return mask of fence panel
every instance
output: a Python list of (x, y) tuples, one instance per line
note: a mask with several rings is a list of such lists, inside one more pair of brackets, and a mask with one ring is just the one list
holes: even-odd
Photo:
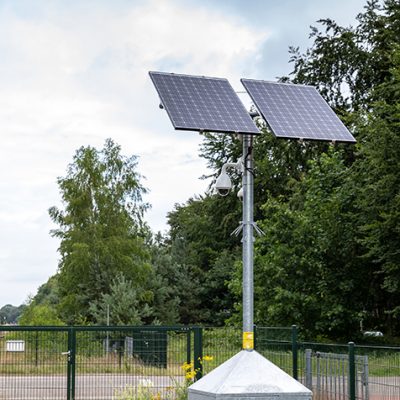
[(41, 328), (11, 329), (3, 327), (0, 334), (0, 399), (14, 400), (31, 400), (48, 398), (56, 400), (61, 399), (67, 399), (70, 382), (68, 378), (68, 331), (55, 328)]
[(127, 398), (136, 398), (147, 395), (156, 398), (164, 398), (172, 391), (175, 386), (183, 384), (185, 371), (181, 368), (190, 355), (187, 344), (191, 345), (189, 328), (137, 327), (125, 327), (101, 328), (94, 327), (90, 328), (77, 328), (76, 333), (75, 390), (75, 400)]
[(0, 399), (15, 400), (53, 399), (80, 400), (134, 398), (142, 396), (164, 398), (177, 388), (184, 386), (185, 370), (181, 368), (185, 362), (190, 363), (193, 357), (193, 339), (192, 328), (184, 327), (43, 327), (2, 327), (0, 337)]
[(280, 368), (290, 375), (292, 375), (293, 371), (292, 337), (292, 328), (280, 327), (256, 327), (256, 350)]
[[(346, 400), (350, 398), (349, 377), (349, 354), (327, 353), (305, 349), (305, 370), (304, 385), (313, 391), (315, 399), (325, 399)], [(369, 396), (368, 389), (368, 356), (355, 356), (355, 399), (368, 400)]]
[(241, 328), (225, 327), (215, 328), (211, 327), (203, 328), (203, 351), (202, 349), (203, 356), (202, 365), (203, 373), (205, 374), (209, 372), (213, 369), (232, 357), (241, 350), (242, 342), (241, 343), (242, 333)]
[(368, 357), (368, 376), (369, 374), (368, 384), (369, 396), (370, 400), (375, 400), (379, 399), (386, 400), (400, 400), (400, 347), (380, 346), (357, 346), (356, 348), (357, 354), (361, 354)]

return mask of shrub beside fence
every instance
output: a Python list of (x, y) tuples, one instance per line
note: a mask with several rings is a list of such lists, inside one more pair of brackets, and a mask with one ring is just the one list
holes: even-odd
[[(172, 388), (184, 382), (186, 370), (182, 369), (183, 364), (193, 369), (198, 379), (234, 355), (241, 350), (241, 330), (235, 328), (187, 327), (15, 327), (0, 327), (0, 399), (40, 399), (44, 398), (76, 400), (117, 398), (117, 393), (127, 389), (134, 397), (144, 388), (160, 398), (170, 398)], [(286, 328), (255, 327), (255, 345), (257, 350), (275, 364), (314, 391), (314, 399), (357, 400), (400, 400), (400, 347), (391, 347), (326, 344), (298, 341), (296, 327)]]

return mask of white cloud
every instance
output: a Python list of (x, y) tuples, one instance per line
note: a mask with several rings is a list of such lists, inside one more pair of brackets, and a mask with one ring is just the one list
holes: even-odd
[(146, 199), (154, 206), (148, 218), (155, 229), (165, 229), (165, 213), (172, 209), (174, 202), (184, 202), (188, 197), (205, 189), (207, 183), (196, 179), (207, 170), (197, 154), (200, 137), (194, 133), (175, 133), (165, 113), (158, 110), (158, 100), (147, 74), (150, 69), (226, 77), (237, 86), (243, 65), (251, 63), (268, 36), (267, 30), (258, 30), (245, 25), (237, 18), (204, 8), (179, 5), (173, 1), (154, 1), (127, 4), (113, 7), (112, 3), (100, 3), (94, 8), (82, 1), (77, 4), (38, 2), (40, 13), (22, 16), (12, 7), (16, 4), (10, 1), (0, 6), (0, 130), (2, 140), (0, 151), (0, 305), (7, 303), (19, 304), (55, 271), (57, 266), (57, 241), (47, 234), (53, 225), (47, 216), (47, 209), (60, 201), (55, 178), (64, 174), (75, 150), (82, 145), (102, 146), (105, 137), (111, 137), (122, 146), (124, 154), (138, 154), (140, 172), (148, 178), (145, 184), (151, 191)]

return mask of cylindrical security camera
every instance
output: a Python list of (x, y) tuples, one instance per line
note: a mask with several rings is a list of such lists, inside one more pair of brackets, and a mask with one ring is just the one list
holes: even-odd
[(244, 192), (243, 191), (243, 187), (241, 187), (239, 191), (237, 192), (237, 196), (241, 202), (242, 201), (243, 201)]

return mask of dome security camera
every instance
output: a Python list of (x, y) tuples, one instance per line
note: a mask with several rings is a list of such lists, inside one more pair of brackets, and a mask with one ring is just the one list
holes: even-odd
[(224, 169), (222, 169), (221, 173), (217, 178), (215, 186), (217, 191), (220, 196), (227, 196), (229, 193), (231, 189), (232, 185), (231, 181), (228, 175)]
[(231, 180), (227, 172), (228, 167), (229, 168), (234, 168), (239, 172), (243, 173), (243, 166), (242, 159), (240, 159), (235, 163), (225, 163), (222, 167), (221, 172), (216, 181), (216, 182), (215, 186), (217, 191), (220, 196), (227, 196), (231, 190), (232, 186)]

